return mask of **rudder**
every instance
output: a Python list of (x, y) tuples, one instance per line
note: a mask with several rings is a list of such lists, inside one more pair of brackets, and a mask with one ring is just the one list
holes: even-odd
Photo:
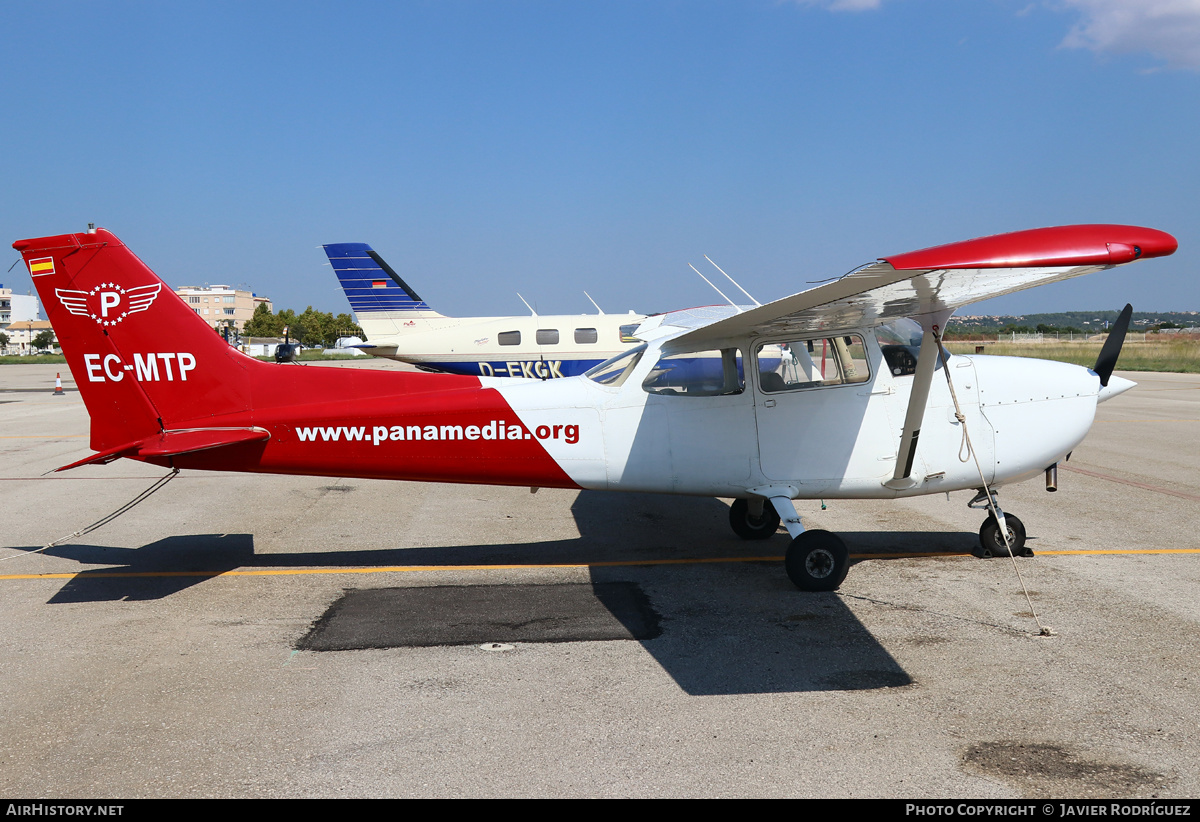
[[(188, 422), (212, 425), (221, 417), (250, 409), (248, 370), (254, 362), (229, 347), (224, 340), (113, 234), (103, 229), (80, 233), (16, 241), (12, 246), (21, 252), (91, 418), (91, 447), (100, 452)], [(196, 417), (198, 408), (206, 410), (202, 418)]]

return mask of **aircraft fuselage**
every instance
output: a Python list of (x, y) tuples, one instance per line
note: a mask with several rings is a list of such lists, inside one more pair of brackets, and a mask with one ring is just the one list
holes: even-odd
[[(208, 469), (623, 490), (738, 497), (757, 487), (792, 486), (795, 498), (891, 498), (981, 487), (978, 469), (965, 455), (962, 430), (940, 365), (930, 392), (909, 488), (895, 489), (884, 484), (892, 476), (913, 377), (892, 375), (870, 330), (858, 330), (870, 371), (865, 380), (783, 393), (763, 391), (749, 344), (738, 347), (743, 361), (751, 363), (743, 390), (722, 397), (649, 394), (643, 384), (657, 365), (661, 350), (649, 345), (620, 386), (612, 387), (581, 377), (545, 382), (370, 373), (370, 383), (345, 380), (330, 368), (331, 394), (343, 398), (327, 404), (290, 403), (286, 390), (261, 393), (252, 412), (205, 419), (206, 426), (255, 426), (271, 433), (268, 441), (171, 457), (171, 465)], [(959, 402), (988, 485), (998, 486), (1038, 474), (1080, 444), (1093, 420), (1097, 399), (1096, 375), (1079, 366), (1022, 358), (954, 355), (948, 362)], [(256, 379), (286, 378), (297, 366), (256, 363), (269, 372)], [(422, 379), (422, 393), (413, 393), (410, 384), (390, 386), (393, 377)], [(188, 355), (190, 381), (204, 369), (203, 357)], [(111, 360), (101, 375), (123, 373)], [(285, 400), (268, 405), (270, 393)]]

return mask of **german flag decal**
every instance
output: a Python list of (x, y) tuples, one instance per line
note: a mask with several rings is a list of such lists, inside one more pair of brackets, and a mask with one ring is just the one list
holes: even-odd
[(54, 265), (54, 261), (52, 257), (47, 257), (29, 260), (29, 269), (32, 277), (54, 274), (55, 270)]

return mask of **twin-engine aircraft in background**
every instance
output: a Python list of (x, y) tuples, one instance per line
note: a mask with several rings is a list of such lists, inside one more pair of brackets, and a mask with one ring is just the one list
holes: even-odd
[[(1082, 225), (1020, 231), (886, 257), (827, 284), (745, 311), (729, 307), (687, 310), (651, 317), (639, 326), (637, 345), (580, 376), (538, 380), (325, 368), (259, 362), (231, 348), (116, 237), (104, 230), (17, 241), (91, 416), (91, 455), (65, 468), (124, 457), (175, 468), (654, 492), (733, 498), (731, 525), (742, 538), (772, 537), (782, 519), (792, 539), (784, 561), (789, 577), (804, 590), (832, 590), (842, 583), (849, 563), (846, 545), (829, 531), (804, 531), (792, 501), (821, 498), (897, 498), (974, 488), (992, 511), (980, 532), (985, 548), (1023, 552), (1024, 528), (996, 505), (995, 488), (1052, 471), (1088, 432), (1098, 403), (1134, 385), (1112, 374), (1131, 309), (1116, 323), (1094, 369), (1033, 359), (943, 354), (940, 330), (954, 310), (969, 303), (1175, 251), (1176, 240), (1160, 230), (1116, 225)], [(975, 461), (964, 454), (966, 432)]]
[(406, 362), (428, 370), (464, 375), (548, 379), (578, 375), (640, 342), (631, 336), (645, 316), (630, 312), (626, 315), (577, 315), (449, 318), (433, 310), (369, 245), (362, 243), (325, 244), (324, 249), (368, 341), (354, 346), (372, 355)]

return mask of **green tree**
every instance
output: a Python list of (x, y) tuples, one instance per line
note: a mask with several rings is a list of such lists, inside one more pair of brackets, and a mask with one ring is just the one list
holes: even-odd
[(256, 308), (252, 317), (246, 324), (243, 330), (244, 336), (263, 337), (273, 337), (282, 335), (282, 323), (277, 316), (273, 314), (265, 303), (260, 303)]
[(286, 326), (288, 339), (306, 346), (333, 346), (340, 336), (364, 336), (363, 332), (350, 315), (344, 313), (336, 316), (329, 312), (320, 312), (309, 306), (300, 315), (290, 309), (284, 309), (273, 315), (264, 304), (260, 304), (242, 331), (245, 336), (266, 337), (282, 337)]
[(53, 330), (43, 330), (33, 338), (32, 343), (33, 348), (40, 350), (50, 349), (53, 345), (55, 341), (55, 336)]
[(322, 313), (314, 310), (312, 306), (308, 306), (305, 311), (295, 318), (290, 324), (292, 337), (305, 346), (313, 347), (322, 345), (324, 341), (325, 322)]
[(341, 337), (356, 336), (364, 340), (366, 336), (362, 328), (356, 323), (351, 315), (344, 313), (340, 313), (334, 319), (334, 327), (335, 327), (333, 339), (330, 343), (331, 345), (336, 343), (337, 338)]
[(0, 332), (0, 348), (6, 348), (8, 344), (9, 340), (7, 334)]
[(287, 335), (290, 340), (295, 340), (295, 326), (296, 315), (294, 311), (290, 309), (283, 309), (276, 316), (278, 326), (278, 330), (275, 336), (283, 336), (285, 332), (287, 328)]

